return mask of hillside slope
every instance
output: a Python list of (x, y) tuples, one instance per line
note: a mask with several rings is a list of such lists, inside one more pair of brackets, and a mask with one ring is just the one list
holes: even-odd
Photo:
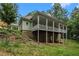
[[(22, 56), (78, 56), (79, 54), (79, 43), (74, 40), (67, 40), (69, 41), (65, 42), (64, 46), (63, 44), (59, 44), (55, 43), (56, 44), (51, 43), (45, 44), (46, 43), (41, 43), (39, 44), (35, 42), (31, 41), (26, 42), (25, 44), (23, 43), (16, 42), (14, 43), (9, 42), (11, 43), (9, 43), (7, 49), (6, 46), (4, 46), (4, 43), (0, 43), (0, 49), (5, 51), (3, 52), (4, 54), (5, 56), (7, 51), (7, 55), (14, 55), (19, 56), (17, 55)], [(0, 52), (0, 56), (1, 54), (2, 52)], [(8, 54), (9, 53), (11, 54)]]

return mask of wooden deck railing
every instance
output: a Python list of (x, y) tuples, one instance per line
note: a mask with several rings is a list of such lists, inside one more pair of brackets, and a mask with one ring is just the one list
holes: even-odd
[[(41, 30), (42, 30), (46, 31), (46, 26), (44, 25), (40, 25), (39, 23), (39, 27), (38, 29), (38, 25), (35, 25), (32, 29), (32, 31)], [(51, 31), (54, 32), (52, 31), (57, 32), (67, 33), (66, 32), (66, 30), (60, 29), (59, 31), (59, 28), (54, 27), (54, 29), (53, 31), (53, 27), (49, 27), (49, 25), (47, 31)]]

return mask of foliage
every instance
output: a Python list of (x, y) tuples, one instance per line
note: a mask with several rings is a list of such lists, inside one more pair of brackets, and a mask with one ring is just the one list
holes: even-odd
[(47, 11), (49, 13), (54, 16), (60, 20), (63, 20), (65, 23), (68, 19), (68, 11), (66, 9), (62, 8), (60, 4), (58, 3), (54, 3), (53, 7)]
[(25, 43), (20, 43), (16, 42), (14, 43), (10, 42), (9, 45), (11, 45), (6, 48), (5, 46), (3, 46), (4, 48), (1, 47), (2, 44), (5, 44), (0, 42), (0, 49), (4, 49), (5, 50), (13, 55), (22, 56), (78, 56), (79, 54), (78, 50), (79, 51), (78, 47), (79, 49), (79, 42), (74, 40), (68, 40), (66, 43), (66, 40), (64, 44), (65, 45), (61, 44), (60, 45), (56, 43), (57, 44), (48, 43), (50, 44), (45, 44), (41, 43), (38, 45), (37, 43), (33, 42), (28, 42), (24, 44)]
[(14, 49), (16, 49), (20, 47), (20, 43), (17, 42), (19, 41), (14, 42), (6, 40), (2, 40), (1, 42), (0, 40), (0, 49), (1, 47), (0, 51), (1, 49), (4, 53), (5, 55), (5, 51), (7, 53), (12, 53), (9, 55), (14, 55), (14, 51), (15, 53)]
[(7, 29), (9, 28), (5, 29), (1, 28), (3, 29), (0, 29), (0, 32), (3, 32), (7, 37), (11, 35), (15, 35), (16, 36), (16, 40), (17, 39), (21, 38), (21, 34), (22, 34), (20, 30), (14, 29)]
[(29, 13), (28, 13), (27, 17), (29, 15), (33, 15), (38, 11), (33, 11)]
[[(67, 23), (69, 29), (68, 34), (72, 36), (70, 37), (74, 37), (74, 35), (77, 36), (79, 36), (79, 8), (76, 8), (76, 6), (72, 12), (71, 17), (70, 19)], [(78, 37), (74, 38), (77, 39), (77, 38)]]
[(8, 25), (16, 21), (17, 15), (17, 5), (16, 4), (6, 3), (1, 3), (0, 6), (0, 19), (8, 24)]
[(1, 41), (0, 44), (1, 47), (5, 47), (6, 48), (10, 47), (9, 42), (8, 40), (4, 40), (6, 41)]

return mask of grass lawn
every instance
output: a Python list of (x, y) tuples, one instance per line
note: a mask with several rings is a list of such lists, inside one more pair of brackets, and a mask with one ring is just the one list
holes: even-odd
[[(17, 42), (13, 43), (9, 42), (11, 43), (6, 43), (2, 42), (4, 43), (0, 42), (0, 55), (10, 55), (23, 56), (79, 56), (79, 43), (74, 40), (69, 40), (65, 42), (63, 46), (63, 44), (54, 43), (56, 44), (50, 43), (47, 44), (43, 43), (37, 44), (36, 42), (30, 41), (26, 42), (25, 44)], [(2, 52), (3, 52), (3, 53), (2, 54)]]

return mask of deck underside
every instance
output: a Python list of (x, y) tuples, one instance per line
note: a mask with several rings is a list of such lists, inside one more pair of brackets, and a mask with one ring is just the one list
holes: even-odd
[[(46, 42), (46, 31), (44, 31), (40, 30), (39, 33), (39, 41), (42, 42)], [(47, 42), (53, 42), (53, 32), (49, 31), (47, 31), (48, 35), (47, 36), (48, 40), (47, 38)], [(33, 35), (36, 42), (38, 39), (37, 40), (38, 37), (38, 31), (33, 31)], [(54, 32), (54, 41), (57, 41), (58, 37), (58, 32)], [(62, 38), (62, 34), (64, 33), (59, 33), (61, 34), (61, 38)]]

